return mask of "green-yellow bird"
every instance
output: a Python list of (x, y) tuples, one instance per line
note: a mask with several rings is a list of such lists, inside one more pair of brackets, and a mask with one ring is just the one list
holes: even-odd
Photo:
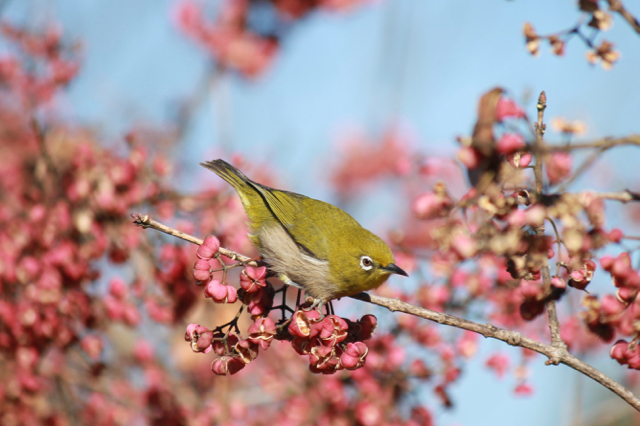
[(271, 270), (286, 284), (301, 288), (315, 299), (314, 306), (323, 304), (331, 300), (376, 288), (386, 281), (391, 274), (409, 275), (394, 263), (392, 251), (382, 239), (365, 229), (346, 212), (330, 204), (295, 193), (271, 188), (252, 181), (236, 168), (219, 159), (200, 164), (213, 171), (236, 189), (250, 221), (250, 238)]

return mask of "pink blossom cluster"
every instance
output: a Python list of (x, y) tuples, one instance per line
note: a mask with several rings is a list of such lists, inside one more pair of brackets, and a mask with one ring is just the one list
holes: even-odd
[[(63, 33), (60, 26), (51, 25), (42, 33), (31, 32), (4, 21), (0, 26), (0, 31), (5, 38), (19, 45), (19, 50), (28, 56), (34, 66), (28, 66), (24, 59), (13, 54), (3, 54), (0, 58), (0, 80), (3, 84), (3, 97), (5, 97), (5, 105), (11, 103), (22, 108), (29, 108), (30, 102), (41, 106), (52, 100), (54, 96), (76, 76), (80, 68), (80, 64), (77, 58), (77, 48), (71, 48), (63, 42)], [(19, 114), (19, 110), (14, 109), (12, 113)]]
[(405, 176), (413, 167), (411, 159), (407, 152), (410, 144), (410, 137), (398, 128), (391, 128), (386, 130), (380, 142), (370, 140), (361, 132), (349, 132), (339, 141), (338, 145), (341, 152), (341, 161), (332, 173), (332, 180), (336, 188), (343, 197), (352, 194), (376, 181), (386, 177)]
[[(132, 228), (127, 214), (145, 203), (152, 205), (167, 196), (161, 182), (167, 171), (159, 154), (153, 160), (137, 137), (127, 138), (128, 145), (111, 150), (101, 145), (95, 130), (71, 125), (56, 115), (57, 101), (78, 71), (77, 46), (67, 40), (59, 26), (49, 26), (42, 32), (24, 30), (4, 22), (1, 29), (9, 47), (0, 59), (0, 188), (0, 288), (3, 295), (0, 305), (0, 374), (0, 424), (69, 424), (72, 413), (64, 409), (64, 397), (75, 407), (73, 413), (89, 416), (93, 424), (112, 424), (116, 416), (128, 424), (134, 413), (104, 398), (104, 394), (115, 394), (139, 403), (141, 392), (124, 383), (123, 365), (128, 363), (149, 372), (155, 371), (153, 349), (146, 340), (138, 340), (131, 355), (109, 359), (108, 352), (115, 350), (108, 331), (125, 324), (131, 334), (140, 327), (145, 313), (151, 318), (174, 316), (174, 304), (166, 302), (180, 299), (162, 279), (176, 281), (166, 269), (148, 267), (156, 260), (152, 250), (145, 256), (141, 254), (141, 246), (150, 247), (142, 231)], [(153, 277), (153, 270), (158, 272), (158, 289), (150, 292), (143, 277)], [(185, 263), (181, 272), (186, 280), (189, 276)], [(191, 293), (190, 286), (181, 286)]]
[[(225, 282), (225, 274), (222, 281), (213, 278), (215, 272), (226, 268), (213, 269), (221, 265), (219, 256), (220, 242), (215, 236), (210, 235), (206, 237), (195, 253), (198, 259), (194, 262), (193, 275), (198, 285), (204, 287), (204, 296), (217, 303), (232, 304), (239, 300), (247, 311), (255, 320), (254, 324), (248, 328), (249, 337), (245, 339), (240, 337), (236, 322), (210, 330), (197, 324), (189, 324), (184, 340), (191, 342), (192, 349), (196, 352), (208, 353), (213, 350), (220, 357), (213, 362), (212, 371), (219, 375), (235, 374), (256, 358), (260, 348), (266, 351), (274, 337), (278, 340), (291, 340), (292, 347), (301, 355), (309, 355), (311, 372), (329, 374), (344, 369), (354, 370), (363, 367), (369, 350), (363, 341), (371, 339), (377, 324), (376, 317), (367, 314), (355, 323), (335, 315), (322, 315), (319, 311), (298, 309), (288, 319), (282, 318), (280, 322), (283, 326), (278, 330), (275, 323), (267, 316), (272, 309), (274, 294), (273, 287), (267, 281), (267, 268), (263, 266), (257, 267), (245, 266), (240, 275), (240, 290)], [(231, 327), (226, 333), (222, 331), (227, 326)], [(232, 327), (236, 327), (236, 333), (230, 332)]]
[(627, 365), (631, 369), (640, 370), (640, 350), (638, 347), (638, 341), (634, 339), (635, 340), (630, 343), (620, 338), (612, 347), (610, 351), (610, 356), (622, 365)]
[(372, 315), (365, 315), (358, 321), (354, 323), (346, 319), (333, 315), (328, 315), (320, 320), (318, 311), (311, 311), (297, 310), (293, 315), (288, 330), (293, 339), (292, 346), (300, 355), (309, 355), (310, 370), (315, 373), (332, 374), (343, 369), (354, 370), (364, 366), (369, 349), (363, 341), (371, 339), (377, 325), (377, 318)]
[[(475, 180), (477, 185), (458, 199), (450, 194), (457, 185), (454, 177), (445, 184), (439, 181), (428, 191), (414, 182), (425, 182), (418, 169), (410, 168), (403, 178), (412, 183), (406, 185), (413, 197), (411, 216), (404, 221), (404, 226), (390, 233), (389, 238), (397, 249), (397, 259), (408, 262), (414, 268), (425, 261), (430, 265), (430, 278), (412, 294), (401, 294), (381, 288), (382, 294), (439, 311), (458, 309), (464, 312), (471, 306), (486, 302), (487, 315), (494, 324), (517, 330), (524, 330), (543, 341), (548, 339), (548, 330), (543, 322), (534, 320), (542, 317), (550, 300), (559, 301), (560, 312), (564, 312), (564, 297), (583, 299), (580, 316), (561, 315), (561, 333), (569, 347), (594, 350), (618, 336), (638, 337), (632, 325), (637, 319), (638, 272), (632, 267), (630, 253), (624, 252), (615, 257), (598, 255), (604, 247), (615, 247), (626, 237), (620, 229), (607, 230), (604, 199), (591, 191), (546, 195), (547, 188), (568, 181), (573, 176), (572, 155), (561, 150), (542, 153), (537, 160), (541, 163), (543, 191), (537, 196), (532, 146), (537, 136), (517, 132), (514, 120), (525, 122), (529, 119), (521, 108), (501, 91), (490, 115), (492, 124), (473, 136), (490, 142), (490, 150), (476, 141), (460, 139), (465, 146), (458, 157), (466, 167), (487, 173), (490, 178)], [(398, 322), (416, 341), (433, 348), (443, 361), (449, 351), (439, 344), (439, 334), (415, 326), (414, 321), (399, 318)], [(600, 266), (612, 275), (617, 294), (600, 296), (586, 293)], [(353, 158), (345, 159), (343, 166), (366, 159), (368, 154), (354, 151)], [(462, 336), (458, 342), (463, 351), (455, 355), (454, 366), (470, 346)], [(526, 395), (533, 389), (523, 380), (517, 392)], [(550, 280), (545, 282), (542, 276), (542, 266), (550, 265)], [(405, 150), (392, 155), (399, 157), (407, 155), (409, 147), (400, 147)], [(490, 367), (494, 369), (498, 362), (493, 360)], [(507, 190), (512, 186), (522, 189)]]
[[(223, 0), (215, 18), (209, 17), (205, 3), (194, 0), (181, 0), (176, 3), (174, 15), (178, 27), (189, 37), (205, 49), (217, 62), (221, 68), (235, 70), (245, 77), (254, 78), (264, 73), (272, 63), (279, 51), (281, 32), (275, 29), (268, 34), (251, 27), (249, 16), (256, 5), (248, 0)], [(304, 17), (308, 13), (321, 8), (338, 11), (343, 11), (371, 0), (323, 0), (310, 2), (306, 0), (277, 0), (270, 3), (262, 3), (262, 7), (273, 8), (274, 14), (279, 19), (273, 19), (272, 26), (282, 26), (285, 22), (289, 24)]]
[(271, 63), (278, 50), (278, 43), (276, 38), (262, 36), (250, 30), (247, 26), (247, 15), (251, 4), (245, 0), (232, 0), (223, 2), (216, 21), (212, 21), (207, 18), (203, 6), (194, 0), (182, 0), (177, 5), (175, 15), (178, 26), (184, 33), (205, 48), (218, 62), (223, 67), (236, 70), (246, 77), (255, 77), (262, 73)]

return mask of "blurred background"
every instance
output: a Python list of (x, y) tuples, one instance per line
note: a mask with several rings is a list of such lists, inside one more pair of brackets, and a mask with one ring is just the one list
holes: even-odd
[[(255, 48), (260, 60), (247, 64), (228, 56), (224, 61), (199, 40), (185, 2), (130, 0), (91, 1), (41, 0), (5, 0), (0, 3), (1, 19), (35, 29), (57, 22), (64, 30), (64, 38), (79, 41), (81, 69), (62, 95), (56, 99), (56, 113), (66, 122), (90, 127), (106, 145), (121, 140), (133, 129), (167, 130), (173, 141), (162, 148), (176, 168), (173, 184), (183, 191), (222, 186), (215, 177), (202, 170), (197, 163), (214, 158), (240, 158), (273, 172), (280, 187), (339, 204), (369, 228), (380, 230), (393, 227), (407, 206), (396, 204), (397, 179), (382, 184), (358, 186), (347, 195), (336, 190), (333, 180), (350, 148), (375, 149), (389, 142), (429, 158), (454, 158), (459, 147), (455, 137), (471, 134), (479, 96), (494, 86), (501, 86), (533, 116), (538, 95), (543, 89), (548, 96), (547, 120), (557, 117), (584, 122), (586, 130), (578, 139), (591, 140), (606, 136), (621, 136), (640, 132), (640, 37), (617, 16), (611, 29), (597, 37), (610, 39), (622, 56), (609, 71), (586, 60), (587, 47), (576, 36), (569, 40), (564, 56), (557, 57), (544, 42), (537, 57), (526, 50), (522, 28), (529, 21), (541, 35), (572, 28), (582, 17), (574, 1), (465, 1), (385, 0), (337, 1), (284, 17), (277, 14), (269, 2), (252, 2), (246, 25), (268, 41)], [(538, 357), (530, 366), (532, 395), (524, 396), (514, 393), (515, 379), (508, 376), (499, 382), (484, 366), (486, 356), (498, 348), (513, 354), (499, 342), (481, 341), (479, 355), (469, 361), (462, 378), (450, 389), (455, 408), (434, 410), (437, 425), (625, 424), (601, 421), (589, 423), (588, 418), (629, 412), (625, 406), (604, 388), (564, 367), (545, 367)], [(621, 189), (636, 172), (640, 157), (635, 149), (626, 148), (607, 154), (595, 164), (593, 173), (577, 181), (572, 188)], [(212, 23), (224, 13), (233, 22), (233, 8), (226, 8), (220, 0), (194, 3)], [(621, 379), (624, 371), (603, 352), (589, 360), (598, 368)], [(453, 161), (447, 172), (456, 177), (451, 189), (458, 197), (467, 190), (459, 168)], [(550, 126), (546, 139), (560, 142), (564, 137)], [(630, 12), (640, 16), (640, 5), (627, 1)], [(425, 391), (415, 396), (429, 402), (434, 398)], [(8, 42), (0, 39), (0, 51), (8, 49)], [(176, 338), (166, 331), (159, 331), (164, 338)]]

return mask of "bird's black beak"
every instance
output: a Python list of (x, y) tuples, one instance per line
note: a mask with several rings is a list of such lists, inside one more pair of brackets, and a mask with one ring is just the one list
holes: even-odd
[(410, 276), (403, 270), (393, 263), (391, 263), (385, 267), (381, 268), (388, 272), (395, 274), (402, 275), (406, 277)]

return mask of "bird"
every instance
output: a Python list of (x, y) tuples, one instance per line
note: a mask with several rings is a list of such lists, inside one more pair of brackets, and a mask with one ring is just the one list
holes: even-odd
[(235, 167), (221, 159), (199, 163), (218, 175), (236, 190), (249, 220), (249, 238), (270, 270), (285, 284), (303, 289), (313, 300), (307, 310), (315, 308), (321, 312), (322, 306), (332, 300), (377, 288), (393, 274), (409, 277), (406, 272), (396, 265), (392, 251), (382, 239), (363, 227), (351, 216), (341, 209), (331, 204), (292, 192), (271, 188), (251, 180)]

